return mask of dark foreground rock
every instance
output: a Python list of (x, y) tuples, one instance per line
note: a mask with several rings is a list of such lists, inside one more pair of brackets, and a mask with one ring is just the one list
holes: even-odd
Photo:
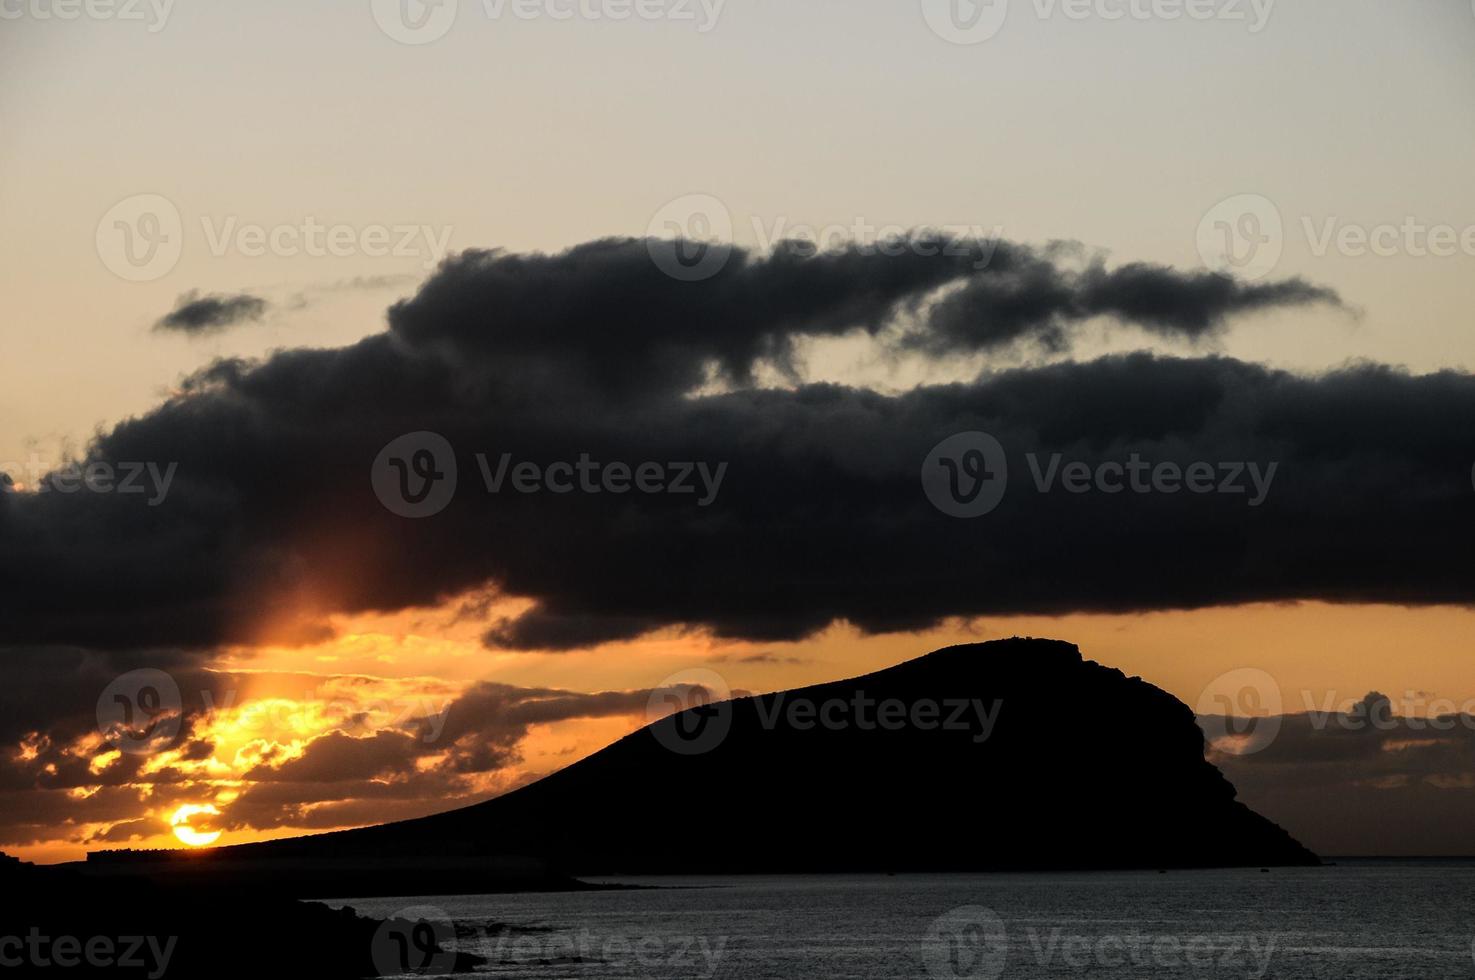
[(255, 888), (226, 887), (195, 878), (157, 882), (141, 877), (95, 878), (65, 868), (43, 867), (0, 859), (0, 888), (5, 896), (0, 915), (0, 974), (18, 976), (204, 978), (251, 980), (278, 977), (348, 980), (398, 974), (428, 963), (436, 973), (466, 972), (485, 962), (481, 957), (453, 952), (453, 944), (425, 922), (397, 919), (384, 922), (359, 916), (350, 908), (334, 910), (320, 904), (295, 901)]

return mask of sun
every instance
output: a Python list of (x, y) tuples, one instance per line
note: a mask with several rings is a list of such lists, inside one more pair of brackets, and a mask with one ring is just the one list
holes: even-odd
[(213, 805), (185, 804), (172, 815), (171, 824), (174, 834), (184, 843), (192, 847), (204, 847), (215, 843), (221, 835), (221, 831), (198, 831), (192, 825), (192, 819), (198, 815), (219, 816), (221, 812)]

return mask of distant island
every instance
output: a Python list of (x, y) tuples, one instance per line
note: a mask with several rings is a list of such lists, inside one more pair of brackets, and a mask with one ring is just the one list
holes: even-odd
[[(577, 886), (567, 876), (604, 875), (1138, 869), (1316, 865), (1319, 859), (1276, 825), (1237, 801), (1235, 788), (1205, 758), (1204, 737), (1190, 708), (1154, 685), (1085, 659), (1074, 645), (1054, 640), (1016, 639), (950, 648), (859, 678), (699, 707), (668, 717), (537, 783), (484, 803), (430, 817), (362, 829), (183, 854), (149, 864), (152, 873), (173, 869), (274, 876), (284, 887), (345, 895), (467, 892)], [(124, 855), (95, 854), (88, 862), (89, 873), (127, 873)], [(433, 885), (408, 890), (418, 872)]]

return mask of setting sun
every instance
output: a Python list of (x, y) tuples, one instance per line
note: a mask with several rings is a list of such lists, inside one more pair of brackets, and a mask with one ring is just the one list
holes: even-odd
[(193, 825), (194, 818), (201, 816), (219, 816), (220, 812), (214, 805), (207, 804), (203, 805), (187, 804), (177, 809), (170, 820), (173, 831), (180, 841), (192, 847), (204, 847), (215, 843), (222, 834), (219, 830), (204, 831), (196, 829)]

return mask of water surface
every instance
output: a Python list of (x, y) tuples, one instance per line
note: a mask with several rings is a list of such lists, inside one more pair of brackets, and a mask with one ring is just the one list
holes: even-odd
[(611, 883), (661, 886), (651, 889), (580, 893), (331, 901), (376, 916), (444, 917), (459, 929), (458, 949), (487, 956), (492, 963), (470, 975), (506, 978), (774, 978), (1008, 978), (1113, 977), (1357, 979), (1368, 978), (1474, 978), (1475, 863), (1362, 862), (1326, 868), (1139, 873), (597, 879)]

